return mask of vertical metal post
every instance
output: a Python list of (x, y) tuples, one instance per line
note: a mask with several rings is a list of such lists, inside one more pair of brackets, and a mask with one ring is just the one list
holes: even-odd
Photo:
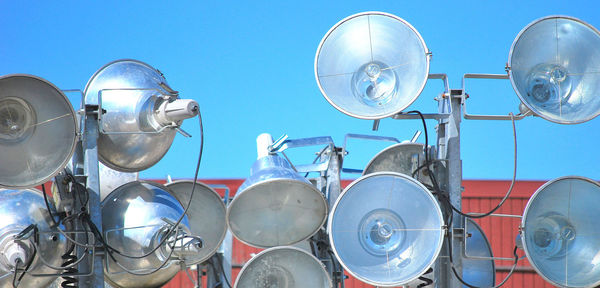
[[(438, 157), (446, 160), (447, 179), (447, 183), (440, 183), (443, 190), (448, 191), (451, 204), (459, 210), (461, 210), (462, 186), (462, 161), (460, 155), (460, 136), (461, 108), (461, 90), (451, 90), (450, 94), (445, 97), (450, 97), (452, 112), (447, 121), (441, 121), (438, 127), (438, 142), (439, 148)], [(453, 265), (458, 274), (462, 276), (462, 260), (461, 251), (464, 238), (462, 238), (463, 225), (462, 216), (453, 211), (449, 211), (453, 214), (451, 225), (448, 226), (448, 232), (452, 241), (446, 244), (452, 247), (452, 265), (448, 257), (440, 257), (438, 261), (438, 269), (440, 273), (436, 276), (436, 286), (446, 288), (461, 288), (462, 284), (454, 275), (452, 271), (452, 266)], [(448, 254), (445, 251), (441, 255)]]
[[(326, 152), (321, 156), (322, 160), (326, 160), (323, 158), (329, 158), (329, 165), (327, 170), (322, 172), (321, 177), (324, 181), (319, 181), (318, 184), (319, 188), (327, 198), (328, 205), (330, 210), (341, 193), (341, 184), (340, 175), (343, 157), (341, 149), (335, 147), (331, 147), (331, 150)], [(327, 245), (326, 249), (320, 249), (317, 251), (315, 256), (321, 260), (325, 266), (326, 269), (329, 273), (332, 281), (337, 278), (340, 281), (341, 287), (344, 287), (344, 282), (343, 275), (333, 275), (336, 273), (335, 264), (338, 268), (342, 268), (339, 263), (333, 263), (331, 259), (332, 257), (327, 250), (331, 248)], [(320, 230), (317, 235), (313, 236), (319, 240), (329, 244), (329, 238), (327, 234), (324, 230)], [(338, 287), (338, 283), (334, 283), (334, 287)], [(333, 261), (337, 261), (335, 258)]]
[[(83, 137), (82, 141), (83, 147), (83, 151), (84, 175), (86, 175), (86, 185), (89, 195), (88, 210), (91, 220), (102, 233), (102, 221), (100, 201), (100, 191), (97, 140), (99, 133), (97, 115), (98, 111), (97, 106), (86, 106), (83, 127)], [(95, 288), (104, 287), (103, 264), (102, 253), (96, 253), (93, 262), (93, 275), (78, 278), (80, 287), (86, 287)], [(81, 261), (78, 267), (80, 272), (90, 271), (92, 268), (89, 261)], [(78, 242), (85, 242), (87, 235), (82, 235), (79, 233)], [(81, 257), (83, 253), (87, 253), (80, 246), (77, 250), (78, 257)]]

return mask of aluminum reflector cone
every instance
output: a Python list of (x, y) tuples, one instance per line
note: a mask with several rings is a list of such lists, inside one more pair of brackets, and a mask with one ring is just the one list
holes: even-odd
[(586, 178), (574, 176), (568, 176), (555, 179), (546, 183), (536, 191), (527, 204), (522, 220), (522, 233), (523, 245), (527, 258), (534, 268), (542, 277), (555, 285), (563, 287), (594, 287), (600, 284), (600, 240), (600, 228), (598, 203), (600, 203), (600, 185), (596, 182)]
[(292, 247), (275, 247), (263, 251), (255, 256), (244, 265), (237, 278), (234, 288), (268, 288), (272, 287), (299, 288), (309, 287), (314, 288), (331, 288), (332, 284), (328, 274), (319, 260), (308, 253), (298, 248)]
[(380, 119), (399, 113), (407, 107), (419, 96), (428, 78), (429, 64), (429, 52), (419, 33), (408, 23), (402, 19), (390, 14), (379, 12), (364, 12), (347, 17), (331, 28), (323, 38), (318, 48), (315, 59), (315, 74), (318, 85), (323, 95), (330, 104), (340, 111), (350, 116), (365, 119)]
[(49, 180), (65, 167), (73, 154), (76, 142), (77, 124), (74, 111), (69, 101), (61, 91), (46, 80), (30, 75), (15, 74), (0, 77), (0, 187), (15, 188), (28, 188), (36, 186)]
[[(202, 238), (203, 246), (196, 255), (192, 255), (186, 259), (186, 265), (193, 265), (203, 262), (212, 256), (218, 249), (225, 237), (227, 227), (225, 219), (226, 209), (223, 200), (218, 193), (208, 186), (198, 182), (195, 188), (192, 200), (191, 205), (186, 214), (189, 222), (192, 233)], [(170, 183), (166, 185), (173, 193), (176, 198), (185, 206), (189, 202), (194, 181), (188, 181), (182, 180)]]
[(509, 58), (509, 75), (514, 89), (521, 101), (535, 114), (549, 121), (564, 124), (574, 124), (587, 121), (600, 114), (600, 32), (595, 28), (579, 19), (563, 16), (550, 16), (536, 20), (524, 28), (515, 39), (511, 48)]
[(286, 160), (276, 155), (269, 155), (256, 160), (251, 170), (251, 175), (240, 187), (232, 202), (228, 205), (227, 216), (227, 223), (233, 235), (242, 242), (252, 246), (264, 248), (285, 245), (291, 245), (306, 239), (318, 231), (326, 219), (327, 213), (327, 204), (323, 195), (307, 180), (294, 171)]
[(348, 186), (338, 198), (329, 216), (328, 229), (330, 241), (336, 256), (345, 269), (359, 280), (372, 285), (384, 287), (393, 287), (405, 284), (419, 277), (432, 265), (441, 250), (444, 234), (442, 213), (437, 201), (421, 183), (405, 175), (391, 172), (379, 172), (360, 177)]
[(462, 268), (463, 280), (471, 286), (484, 287), (493, 287), (495, 284), (495, 267), (494, 260), (490, 259), (476, 259), (476, 257), (484, 257), (491, 258), (493, 256), (490, 244), (486, 236), (480, 226), (476, 222), (471, 219), (467, 219), (466, 231), (470, 236), (466, 240), (466, 250), (465, 254), (469, 257), (462, 258)]

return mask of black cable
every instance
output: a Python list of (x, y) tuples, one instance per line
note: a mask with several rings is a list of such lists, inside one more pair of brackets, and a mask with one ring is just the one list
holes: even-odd
[(18, 268), (22, 261), (20, 258), (17, 258), (15, 261), (15, 271), (13, 277), (12, 284), (13, 288), (17, 288), (20, 283), (17, 278), (19, 268)]
[[(510, 187), (506, 194), (497, 207), (486, 213), (478, 215), (473, 215), (464, 213), (453, 206), (448, 196), (440, 189), (435, 176), (430, 169), (430, 159), (426, 149), (425, 154), (425, 165), (434, 189), (439, 199), (443, 201), (446, 205), (445, 206), (448, 215), (447, 226), (450, 228), (453, 220), (453, 211), (462, 216), (470, 218), (482, 218), (490, 215), (500, 208), (508, 198), (514, 186), (516, 176), (517, 158), (516, 128), (512, 113), (510, 115), (512, 120), (514, 140), (514, 162), (513, 179)], [(451, 233), (446, 233), (446, 237), (448, 245), (449, 259), (452, 271), (456, 278), (464, 285), (471, 288), (482, 288), (480, 287), (474, 286), (467, 283), (459, 276), (453, 264), (452, 253), (452, 248)], [(512, 274), (513, 273), (519, 259), (517, 252), (517, 247), (515, 247), (513, 253), (515, 257), (514, 263), (510, 271), (504, 280), (499, 284), (491, 288), (498, 288), (505, 284)], [(425, 119), (420, 111), (414, 110), (406, 113), (414, 114), (418, 114), (422, 122), (425, 135), (425, 150), (428, 146), (428, 134)]]
[(202, 119), (200, 111), (198, 111), (199, 126), (200, 132), (200, 142), (199, 154), (195, 171), (194, 180), (192, 187), (191, 193), (184, 211), (180, 217), (172, 227), (165, 233), (165, 237), (150, 251), (140, 256), (127, 255), (111, 246), (107, 244), (108, 243), (103, 244), (107, 250), (109, 249), (113, 252), (121, 256), (132, 259), (139, 259), (144, 258), (152, 254), (165, 244), (170, 235), (175, 231), (185, 216), (186, 216), (191, 204), (194, 194), (196, 186), (198, 186), (194, 184), (197, 182), (201, 160), (203, 152), (204, 141), (203, 132), (203, 128)]
[[(448, 196), (443, 194), (439, 187), (438, 183), (430, 169), (431, 162), (429, 158), (428, 151), (425, 151), (425, 168), (426, 168), (433, 185), (434, 191), (440, 194), (441, 199), (448, 204), (451, 209), (462, 216), (475, 219), (479, 218), (483, 218), (488, 216), (492, 214), (500, 208), (505, 202), (509, 197), (514, 187), (516, 175), (517, 161), (517, 153), (516, 130), (515, 124), (514, 117), (512, 113), (510, 114), (512, 121), (514, 141), (514, 161), (513, 178), (509, 189), (503, 198), (496, 207), (486, 213), (476, 215), (465, 213), (456, 208), (451, 202)], [(424, 117), (420, 111), (415, 110), (407, 112), (409, 114), (418, 114), (422, 122), (425, 135), (425, 150), (428, 146), (428, 136), (427, 129)]]

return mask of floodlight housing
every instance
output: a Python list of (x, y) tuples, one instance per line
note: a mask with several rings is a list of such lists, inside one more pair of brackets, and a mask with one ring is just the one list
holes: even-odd
[(578, 124), (592, 119), (600, 114), (600, 67), (600, 33), (597, 29), (585, 22), (576, 18), (565, 16), (548, 16), (536, 20), (529, 24), (518, 34), (511, 47), (508, 60), (509, 76), (513, 87), (520, 100), (536, 115), (553, 122), (563, 124)]
[(315, 56), (315, 77), (320, 90), (328, 102), (338, 110), (350, 116), (363, 119), (380, 119), (399, 113), (415, 101), (423, 89), (428, 77), (429, 69), (430, 53), (418, 31), (404, 20), (391, 14), (380, 12), (364, 12), (347, 17), (332, 27), (326, 34), (320, 43)]

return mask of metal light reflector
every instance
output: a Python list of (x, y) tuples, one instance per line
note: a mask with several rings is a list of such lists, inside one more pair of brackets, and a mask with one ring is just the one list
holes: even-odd
[(135, 181), (139, 180), (139, 173), (135, 172), (131, 173), (118, 171), (110, 168), (100, 162), (99, 165), (100, 196), (101, 201), (108, 196), (112, 191), (124, 184)]
[(443, 239), (443, 218), (438, 202), (421, 183), (405, 175), (391, 172), (379, 172), (360, 177), (348, 186), (337, 199), (329, 217), (328, 233), (335, 255), (346, 270), (360, 280), (372, 285), (384, 287), (400, 286), (419, 277), (432, 265), (441, 250)]
[[(61, 256), (66, 250), (65, 239), (53, 228), (49, 228), (53, 225), (45, 205), (42, 192), (36, 189), (16, 190), (0, 189), (0, 218), (2, 222), (0, 229), (0, 287), (13, 287), (12, 283), (14, 276), (15, 263), (17, 258), (22, 260), (17, 276), (20, 276), (26, 264), (32, 261), (29, 270), (20, 283), (18, 287), (47, 287), (56, 277), (35, 277), (31, 274), (48, 274), (58, 272), (44, 265), (44, 261), (56, 267), (60, 267), (63, 262)], [(14, 238), (31, 224), (35, 224), (40, 234), (38, 246), (34, 246), (34, 237), (19, 240)]]
[(514, 89), (521, 101), (538, 116), (550, 121), (563, 124), (573, 124), (585, 122), (600, 114), (600, 54), (600, 32), (590, 25), (578, 19), (565, 16), (550, 16), (536, 20), (524, 28), (515, 39), (511, 48), (508, 62), (510, 79)]
[(239, 187), (238, 192), (228, 207), (227, 214), (227, 221), (232, 234), (241, 241), (252, 246), (264, 248), (285, 245), (291, 245), (306, 239), (313, 235), (325, 222), (327, 215), (327, 205), (323, 196), (310, 182), (293, 170), (289, 163), (284, 159), (276, 155), (268, 155), (257, 160), (252, 167), (250, 177)]
[[(170, 247), (176, 236), (191, 235), (187, 215), (183, 218), (178, 228), (180, 233), (168, 235), (166, 233), (184, 212), (184, 208), (165, 186), (156, 183), (135, 181), (121, 186), (108, 195), (102, 202), (102, 222), (104, 238), (108, 245), (127, 255), (134, 256), (142, 256), (150, 252), (148, 256), (141, 258), (129, 258), (112, 252), (117, 262), (107, 255), (105, 258), (104, 273), (107, 282), (118, 287), (160, 287), (173, 278), (180, 269), (178, 257), (182, 251), (176, 248), (172, 258), (168, 258), (171, 253)], [(128, 270), (137, 273), (148, 273), (160, 267), (166, 259), (167, 263), (160, 269), (152, 274), (140, 276), (127, 273)], [(165, 244), (152, 253), (150, 253), (165, 237), (169, 237)], [(193, 256), (198, 251), (191, 251)], [(181, 246), (179, 241), (174, 243)]]
[(535, 269), (543, 278), (557, 286), (566, 287), (594, 287), (600, 284), (600, 228), (598, 204), (600, 200), (600, 185), (596, 182), (586, 178), (574, 176), (568, 176), (555, 179), (546, 183), (536, 191), (527, 204), (522, 220), (522, 231), (523, 247), (529, 261)]
[(431, 185), (431, 181), (426, 173), (426, 169), (417, 170), (425, 163), (425, 157), (424, 144), (416, 143), (399, 143), (390, 146), (384, 149), (371, 159), (363, 171), (363, 175), (365, 175), (377, 172), (395, 172), (411, 176), (422, 183)]
[(160, 160), (170, 148), (176, 132), (172, 124), (178, 125), (184, 119), (198, 115), (198, 106), (195, 101), (178, 99), (178, 94), (170, 88), (161, 72), (145, 63), (136, 60), (126, 59), (112, 62), (99, 69), (88, 82), (85, 89), (85, 104), (90, 105), (101, 104), (103, 110), (101, 130), (98, 140), (98, 157), (101, 162), (112, 169), (125, 172), (136, 172), (149, 168)]
[(14, 74), (0, 77), (0, 187), (15, 188), (28, 188), (36, 186), (47, 181), (64, 168), (74, 152), (76, 141), (77, 125), (74, 111), (68, 99), (59, 89), (49, 82), (36, 76), (20, 74)]
[(327, 272), (319, 260), (312, 255), (298, 248), (284, 246), (267, 249), (258, 254), (248, 261), (241, 270), (233, 288), (267, 288), (274, 287), (297, 288), (303, 287), (320, 288), (329, 288), (333, 287), (331, 281)]
[[(466, 231), (470, 236), (466, 240), (466, 249), (465, 254), (471, 258), (462, 258), (462, 268), (463, 280), (471, 286), (484, 287), (493, 287), (495, 284), (495, 267), (494, 260), (491, 259), (493, 256), (490, 244), (485, 234), (479, 225), (471, 219), (467, 219)], [(475, 257), (484, 257), (488, 259), (478, 259)]]
[[(193, 234), (202, 237), (203, 246), (196, 255), (191, 255), (186, 260), (186, 265), (193, 265), (203, 262), (211, 257), (218, 249), (226, 235), (227, 227), (225, 219), (226, 212), (226, 208), (223, 200), (218, 193), (208, 186), (197, 181), (192, 200), (191, 205), (186, 214), (190, 223), (190, 227)], [(180, 180), (165, 185), (172, 191), (174, 196), (184, 205), (188, 203), (194, 183), (193, 181)]]
[(365, 119), (381, 119), (398, 113), (414, 102), (421, 92), (428, 78), (430, 54), (420, 34), (408, 23), (397, 16), (380, 12), (364, 12), (347, 17), (331, 28), (323, 38), (318, 48), (315, 59), (315, 74), (318, 86), (328, 102), (341, 112), (353, 117)]

